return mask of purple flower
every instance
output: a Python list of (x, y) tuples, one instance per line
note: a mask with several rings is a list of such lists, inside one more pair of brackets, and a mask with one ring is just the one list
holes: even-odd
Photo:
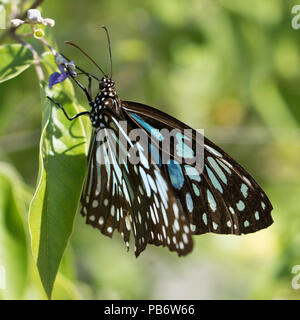
[(56, 72), (52, 74), (51, 74), (49, 78), (49, 88), (50, 88), (54, 87), (52, 86), (58, 83), (63, 82), (68, 76), (69, 75), (65, 72), (62, 73)]
[(55, 56), (55, 61), (59, 68), (60, 72), (56, 72), (50, 75), (49, 80), (49, 88), (52, 88), (55, 84), (63, 82), (66, 78), (67, 79), (70, 75), (77, 76), (77, 74), (74, 69), (75, 69), (75, 65), (73, 61), (68, 62), (60, 55)]

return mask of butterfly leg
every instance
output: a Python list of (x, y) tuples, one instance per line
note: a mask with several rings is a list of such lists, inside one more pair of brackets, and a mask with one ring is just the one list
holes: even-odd
[(48, 95), (47, 97), (50, 101), (56, 105), (61, 109), (68, 120), (71, 121), (83, 115), (88, 115), (91, 113), (88, 111), (81, 112), (71, 117), (69, 117), (67, 113), (63, 107), (57, 102), (50, 97)]
[(83, 90), (88, 100), (89, 104), (92, 104), (92, 96), (91, 89), (92, 77), (90, 75), (86, 74), (88, 76), (89, 80), (88, 89), (85, 88), (84, 85), (81, 84), (74, 76), (70, 74), (70, 76), (73, 80), (79, 87), (79, 88)]
[(92, 78), (90, 74), (86, 74), (88, 77), (88, 92), (91, 97), (92, 97)]
[[(68, 72), (69, 75), (72, 79), (84, 92), (87, 98), (90, 105), (92, 104), (92, 93), (91, 89), (92, 83), (92, 79), (96, 79), (98, 81), (100, 80), (95, 76), (85, 71), (79, 67), (77, 66), (74, 67), (82, 74), (86, 75), (88, 78), (88, 89), (85, 88), (74, 76), (71, 72)], [(71, 60), (61, 53), (60, 53), (69, 63)]]

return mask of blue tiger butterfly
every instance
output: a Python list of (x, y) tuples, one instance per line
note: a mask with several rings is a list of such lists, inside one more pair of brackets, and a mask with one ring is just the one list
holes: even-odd
[[(193, 248), (192, 236), (209, 232), (236, 235), (251, 233), (270, 226), (273, 222), (271, 214), (272, 206), (267, 196), (251, 175), (225, 152), (205, 137), (202, 138), (203, 160), (203, 169), (201, 173), (183, 157), (181, 164), (177, 159), (178, 148), (187, 147), (191, 153), (202, 143), (196, 140), (196, 131), (178, 120), (152, 107), (134, 102), (120, 100), (115, 90), (115, 85), (112, 79), (112, 64), (110, 38), (106, 27), (102, 26), (107, 34), (111, 66), (110, 76), (106, 75), (96, 62), (74, 43), (68, 42), (87, 56), (100, 70), (104, 76), (100, 79), (86, 72), (74, 65), (76, 69), (87, 76), (90, 84), (87, 89), (74, 77), (74, 71), (64, 65), (66, 74), (73, 79), (85, 93), (88, 99), (90, 110), (79, 113), (72, 117), (68, 116), (65, 110), (59, 103), (47, 97), (61, 109), (69, 120), (73, 120), (82, 115), (89, 115), (93, 129), (88, 156), (87, 174), (81, 197), (81, 214), (86, 217), (87, 223), (100, 230), (102, 234), (111, 237), (116, 229), (120, 233), (128, 249), (132, 232), (135, 244), (135, 255), (137, 256), (150, 244), (168, 247), (170, 251), (176, 251), (179, 256), (188, 254)], [(142, 129), (149, 139), (144, 147), (137, 143), (137, 152), (142, 160), (137, 164), (122, 162), (116, 150), (116, 145), (120, 150), (134, 144), (120, 125), (122, 121), (126, 122), (129, 130)], [(177, 129), (177, 135), (170, 143), (170, 149), (166, 152), (162, 147), (161, 141), (167, 138), (164, 133)], [(99, 82), (99, 93), (92, 99), (91, 87), (92, 77)], [(145, 148), (157, 156), (155, 163), (145, 156)], [(107, 134), (105, 143), (97, 138), (101, 129)], [(162, 164), (161, 158), (163, 153), (168, 153), (170, 161)], [(184, 144), (189, 140), (194, 144), (189, 148)], [(192, 133), (188, 136), (184, 134), (187, 128)], [(100, 157), (104, 157), (104, 162), (99, 161)], [(186, 139), (175, 139), (182, 136)], [(65, 56), (61, 55), (65, 59), (70, 62)]]

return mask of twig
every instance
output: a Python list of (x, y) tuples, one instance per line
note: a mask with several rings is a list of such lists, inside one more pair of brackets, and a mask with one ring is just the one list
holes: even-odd
[(34, 64), (37, 75), (40, 81), (44, 80), (44, 75), (43, 71), (41, 67), (40, 61), (40, 57), (36, 50), (27, 42), (26, 42), (16, 34), (14, 33), (11, 34), (12, 38), (13, 38), (20, 43), (25, 47), (32, 52), (34, 59)]
[(19, 37), (22, 38), (28, 38), (33, 36), (33, 33), (31, 32), (27, 32), (29, 33), (18, 34)]
[(38, 39), (43, 43), (43, 45), (47, 47), (51, 52), (55, 57), (57, 54), (57, 53), (54, 48), (52, 48), (49, 44), (44, 38), (43, 38)]
[(25, 6), (28, 1), (29, 0), (23, 0), (21, 4), (20, 5), (20, 11), (22, 12), (24, 10)]

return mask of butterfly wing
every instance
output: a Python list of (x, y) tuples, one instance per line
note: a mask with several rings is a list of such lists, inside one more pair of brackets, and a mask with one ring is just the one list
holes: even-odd
[[(145, 248), (147, 244), (167, 246), (171, 251), (175, 251), (180, 255), (184, 255), (191, 251), (193, 246), (189, 224), (172, 191), (172, 186), (164, 177), (159, 167), (155, 164), (151, 164), (143, 155), (142, 146), (137, 145), (137, 152), (143, 161), (136, 165), (124, 160), (127, 153), (126, 146), (133, 147), (132, 143), (124, 129), (120, 124), (123, 119), (107, 111), (102, 114), (103, 126), (95, 131), (92, 136), (88, 159), (88, 173), (81, 197), (82, 215), (86, 216), (86, 222), (99, 230), (105, 235), (111, 237), (116, 229), (121, 234), (128, 249), (131, 231), (135, 240), (135, 253), (137, 257)], [(129, 126), (128, 130), (133, 129)]]
[[(166, 138), (161, 130), (164, 128), (168, 130), (177, 129), (179, 139), (174, 139), (170, 148), (167, 152), (170, 156), (170, 164), (161, 163), (160, 166), (166, 180), (172, 185), (175, 196), (187, 219), (190, 223), (190, 228), (194, 234), (200, 234), (208, 232), (227, 234), (235, 234), (250, 233), (267, 227), (273, 223), (271, 214), (272, 206), (267, 196), (251, 175), (226, 153), (205, 137), (201, 139), (195, 139), (200, 135), (196, 131), (174, 118), (160, 111), (148, 106), (132, 102), (122, 102), (122, 110), (127, 115), (127, 119), (138, 127), (143, 128), (149, 137), (154, 130), (150, 146), (160, 155), (155, 157), (160, 160), (165, 151), (161, 146), (161, 142)], [(188, 159), (191, 152), (196, 155), (197, 147), (203, 150), (203, 172), (189, 164)], [(176, 160), (179, 150), (183, 155), (181, 163)], [(191, 134), (184, 136), (185, 129), (191, 130)], [(187, 140), (192, 140), (193, 144), (185, 147)]]

